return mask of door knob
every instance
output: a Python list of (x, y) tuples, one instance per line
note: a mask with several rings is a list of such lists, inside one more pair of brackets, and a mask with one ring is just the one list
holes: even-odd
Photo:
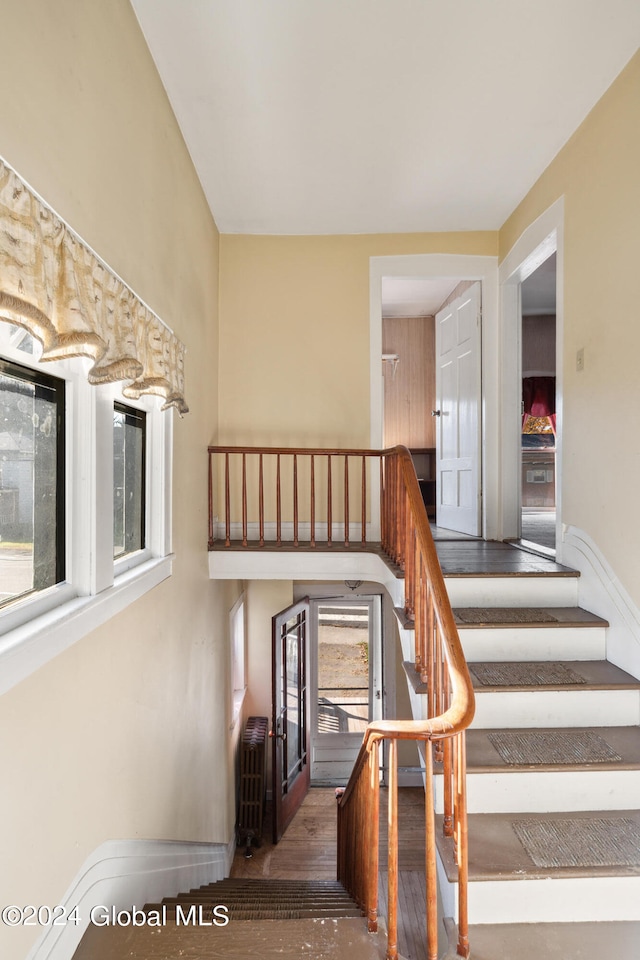
[(431, 414), (432, 417), (441, 416), (441, 411), (439, 410), (433, 410), (432, 409)]

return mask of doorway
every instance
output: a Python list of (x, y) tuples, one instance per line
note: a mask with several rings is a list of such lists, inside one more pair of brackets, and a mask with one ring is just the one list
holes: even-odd
[[(386, 376), (392, 376), (394, 357), (384, 358), (383, 341), (383, 284), (406, 279), (448, 283), (451, 291), (459, 282), (461, 277), (480, 281), (482, 292), (481, 360), (482, 414), (480, 425), (481, 474), (484, 481), (480, 515), (480, 536), (486, 539), (497, 539), (501, 517), (501, 504), (499, 499), (501, 462), (500, 457), (500, 432), (494, 428), (501, 415), (499, 334), (498, 313), (498, 261), (496, 256), (456, 254), (417, 254), (413, 255), (374, 257), (370, 258), (370, 322), (371, 448), (384, 448), (384, 392)], [(379, 534), (379, 513), (375, 504), (379, 502), (379, 492), (375, 476), (372, 480), (371, 500), (373, 504), (372, 535)], [(441, 297), (430, 312), (434, 312), (444, 303)]]
[(521, 542), (542, 552), (555, 555), (556, 541), (556, 438), (559, 427), (556, 410), (556, 254), (553, 253), (521, 283), (521, 370), (522, 374), (521, 501)]
[(449, 278), (405, 277), (382, 277), (383, 445), (386, 449), (402, 443), (411, 452), (429, 519), (447, 530), (477, 536), (481, 533), (481, 485), (482, 469), (481, 424), (481, 284), (477, 281)]
[(523, 408), (521, 322), (522, 314), (521, 297), (523, 283), (544, 263), (555, 254), (555, 321), (556, 389), (555, 393), (556, 425), (554, 463), (555, 498), (555, 560), (562, 563), (562, 409), (563, 269), (564, 201), (561, 197), (527, 227), (503, 259), (498, 270), (502, 322), (498, 341), (501, 359), (498, 377), (501, 385), (502, 397), (496, 420), (501, 437), (502, 463), (497, 540), (520, 540), (522, 535), (522, 436)]
[(320, 784), (346, 784), (362, 742), (363, 734), (369, 722), (382, 717), (383, 707), (381, 623), (381, 596), (352, 596), (310, 600), (311, 732), (311, 781)]

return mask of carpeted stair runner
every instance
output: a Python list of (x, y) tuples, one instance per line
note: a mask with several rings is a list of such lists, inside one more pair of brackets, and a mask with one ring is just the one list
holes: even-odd
[(270, 879), (226, 879), (144, 907), (148, 922), (141, 925), (89, 926), (74, 956), (74, 960), (175, 960), (180, 957), (191, 960), (299, 960), (303, 957), (313, 960), (385, 960), (387, 937), (369, 934), (361, 912), (339, 883), (330, 881), (309, 881)]
[(161, 904), (147, 904), (144, 909), (147, 913), (165, 908), (167, 918), (173, 918), (179, 911), (183, 917), (194, 907), (209, 917), (216, 906), (224, 907), (230, 920), (298, 920), (312, 918), (320, 919), (352, 917), (361, 917), (362, 913), (340, 883), (332, 881), (305, 881), (228, 879), (207, 885), (174, 898), (165, 898)]

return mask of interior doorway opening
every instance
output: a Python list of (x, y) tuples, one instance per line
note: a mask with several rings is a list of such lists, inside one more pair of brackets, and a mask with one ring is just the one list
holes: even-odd
[(556, 555), (556, 442), (559, 426), (556, 409), (556, 256), (554, 252), (521, 283), (521, 361), (522, 385), (521, 482), (521, 543), (542, 552)]
[(382, 717), (382, 673), (381, 612), (380, 596), (352, 596), (310, 600), (311, 639), (311, 780), (315, 783), (347, 783), (362, 742), (364, 732), (369, 721)]
[(383, 404), (383, 444), (385, 448), (401, 444), (407, 447), (412, 455), (426, 510), (431, 523), (447, 530), (473, 536), (481, 535), (482, 448), (481, 442), (481, 283), (458, 277), (382, 276), (381, 281)]

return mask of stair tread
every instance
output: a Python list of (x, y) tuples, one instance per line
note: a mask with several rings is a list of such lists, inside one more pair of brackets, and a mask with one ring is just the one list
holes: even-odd
[[(640, 681), (606, 660), (578, 661), (473, 661), (468, 664), (476, 694), (499, 691), (528, 690), (553, 690), (640, 689)], [(485, 683), (480, 679), (481, 675), (496, 675), (501, 673), (506, 677), (518, 673), (524, 678), (517, 682), (500, 681), (491, 683), (485, 678)], [(551, 675), (555, 666), (560, 679), (545, 682), (535, 682), (534, 675)]]
[(457, 607), (453, 609), (454, 617), (459, 630), (487, 629), (540, 628), (554, 629), (571, 627), (598, 628), (609, 627), (608, 621), (580, 607), (537, 607)]
[[(539, 813), (492, 813), (470, 814), (468, 818), (469, 836), (469, 878), (471, 882), (494, 880), (510, 881), (553, 878), (600, 877), (640, 877), (640, 844), (635, 845), (635, 838), (640, 835), (640, 809)], [(514, 826), (516, 822), (529, 824), (534, 831), (540, 829), (558, 830), (563, 837), (569, 837), (577, 831), (570, 825), (576, 824), (589, 837), (604, 821), (628, 824), (625, 828), (618, 831), (619, 836), (629, 832), (634, 844), (625, 863), (592, 863), (598, 849), (595, 842), (589, 844), (586, 853), (576, 855), (574, 864), (548, 865), (536, 864), (519, 838)], [(441, 828), (437, 831), (438, 845), (449, 880), (455, 880), (457, 873), (453, 859), (452, 843), (443, 839)], [(543, 851), (543, 856), (557, 855), (558, 846), (547, 843)], [(592, 862), (584, 862), (585, 857)]]
[[(640, 770), (640, 728), (636, 726), (622, 727), (605, 727), (587, 726), (564, 728), (532, 728), (468, 729), (467, 734), (467, 769), (469, 773), (503, 772), (595, 770), (605, 772), (613, 770)], [(551, 756), (547, 759), (521, 759), (524, 749), (508, 751), (507, 738), (533, 740), (534, 751), (544, 757), (547, 739), (551, 737), (560, 742), (564, 749), (555, 753), (548, 751)], [(570, 752), (573, 747), (573, 759), (566, 759)], [(593, 758), (589, 759), (589, 746)]]
[(497, 956), (509, 960), (516, 957), (520, 960), (538, 960), (541, 956), (549, 960), (600, 960), (604, 957), (614, 957), (618, 960), (637, 960), (640, 937), (640, 922), (607, 922), (546, 923), (536, 924), (483, 924), (470, 926), (469, 937), (472, 944), (474, 960), (494, 960)]

